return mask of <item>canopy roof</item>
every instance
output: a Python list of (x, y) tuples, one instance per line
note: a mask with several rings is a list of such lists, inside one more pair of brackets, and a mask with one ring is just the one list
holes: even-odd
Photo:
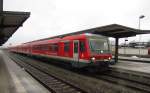
[[(80, 34), (87, 33), (97, 34), (107, 36), (109, 37), (120, 38), (135, 36), (141, 34), (150, 34), (150, 30), (142, 30), (136, 29), (121, 25), (117, 24), (113, 24), (109, 25), (98, 27), (85, 30), (74, 32), (66, 34), (56, 36), (48, 38), (42, 39), (39, 40), (43, 40), (55, 38), (60, 38), (70, 35)], [(37, 41), (39, 41), (38, 39)], [(33, 42), (32, 40), (31, 42)]]
[(61, 35), (58, 37), (62, 36), (63, 37), (64, 36), (76, 34), (89, 33), (96, 34), (100, 34), (105, 36), (117, 38), (121, 38), (135, 36), (139, 34), (150, 34), (150, 30), (141, 30), (128, 27), (117, 24), (110, 24), (112, 25), (101, 26), (103, 27), (98, 27), (94, 28), (81, 31), (80, 31), (73, 33), (72, 33)]
[(0, 46), (6, 42), (18, 28), (23, 25), (23, 24), (30, 15), (30, 13), (28, 12), (15, 12), (7, 11), (4, 11), (0, 12)]
[(128, 37), (135, 36), (141, 34), (150, 34), (150, 30), (141, 30), (128, 27), (116, 24), (112, 24), (110, 25), (104, 26), (90, 29), (82, 31), (85, 32), (87, 32), (95, 34), (99, 34), (104, 35), (109, 37), (120, 38)]

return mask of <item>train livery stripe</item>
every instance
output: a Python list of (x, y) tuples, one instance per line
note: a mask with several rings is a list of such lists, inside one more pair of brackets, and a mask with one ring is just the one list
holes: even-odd
[[(31, 55), (41, 56), (54, 59), (58, 59), (66, 61), (72, 61), (76, 62), (76, 60), (72, 58), (59, 56), (50, 55), (38, 54), (33, 54)], [(83, 59), (79, 59), (79, 62), (86, 63), (91, 63), (91, 61)]]

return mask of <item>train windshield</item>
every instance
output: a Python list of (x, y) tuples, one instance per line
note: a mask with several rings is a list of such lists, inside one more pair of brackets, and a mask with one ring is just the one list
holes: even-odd
[(109, 53), (108, 39), (89, 39), (89, 43), (90, 47), (92, 53), (99, 53), (97, 54), (104, 53)]

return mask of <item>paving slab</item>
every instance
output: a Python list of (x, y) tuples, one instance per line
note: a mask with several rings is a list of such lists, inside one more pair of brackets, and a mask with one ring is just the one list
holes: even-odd
[(37, 81), (29, 74), (21, 68), (14, 62), (1, 50), (0, 51), (0, 93), (51, 93), (48, 90)]
[(136, 62), (126, 61), (119, 60), (118, 63), (114, 64), (116, 65), (111, 65), (111, 67), (116, 68), (124, 69), (138, 72), (142, 72), (145, 73), (150, 74), (150, 63), (146, 63), (138, 62), (134, 61)]

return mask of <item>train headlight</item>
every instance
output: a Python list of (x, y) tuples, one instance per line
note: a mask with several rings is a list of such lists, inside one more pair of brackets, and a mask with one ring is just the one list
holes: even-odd
[(110, 60), (111, 60), (111, 57), (107, 58)]
[(92, 57), (91, 60), (94, 61), (95, 61), (95, 57)]

